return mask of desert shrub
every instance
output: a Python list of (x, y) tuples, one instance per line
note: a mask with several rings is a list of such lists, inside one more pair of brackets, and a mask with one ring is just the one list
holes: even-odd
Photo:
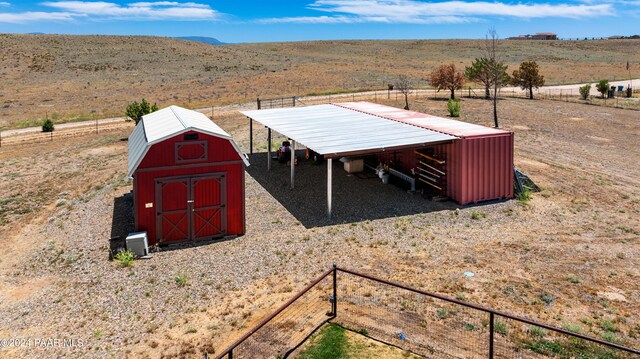
[(583, 100), (587, 100), (589, 96), (591, 87), (590, 83), (580, 87), (579, 90), (581, 96)]
[(531, 199), (532, 197), (532, 193), (529, 189), (525, 188), (524, 187), (523, 191), (516, 194), (516, 198), (520, 203), (524, 204), (528, 203)]
[(610, 87), (608, 80), (600, 80), (596, 85), (596, 87), (597, 91), (601, 93), (602, 97), (604, 98), (608, 92)]
[(176, 284), (180, 287), (185, 287), (187, 284), (187, 278), (182, 273), (174, 278)]
[(43, 124), (42, 127), (42, 132), (53, 132), (54, 130), (54, 124), (52, 120), (48, 119), (46, 119)]
[(447, 103), (448, 110), (451, 117), (459, 117), (460, 115), (460, 101), (456, 99), (449, 99)]
[(114, 257), (115, 261), (117, 262), (120, 267), (131, 267), (136, 256), (134, 252), (130, 250), (122, 250), (117, 253)]
[(144, 115), (157, 111), (159, 109), (155, 103), (152, 105), (143, 98), (140, 103), (136, 101), (129, 103), (126, 109), (125, 114), (127, 117), (135, 121), (136, 124), (141, 120)]

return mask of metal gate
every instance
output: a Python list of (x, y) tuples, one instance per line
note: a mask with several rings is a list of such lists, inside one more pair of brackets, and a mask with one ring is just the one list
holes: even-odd
[(157, 243), (164, 244), (186, 241), (205, 240), (224, 236), (226, 232), (226, 173), (217, 173), (199, 176), (163, 178), (156, 181), (155, 193), (157, 206), (156, 223)]

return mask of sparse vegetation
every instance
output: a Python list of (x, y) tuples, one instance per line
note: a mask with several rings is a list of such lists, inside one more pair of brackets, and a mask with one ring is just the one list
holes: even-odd
[(591, 86), (590, 84), (586, 84), (586, 85), (580, 87), (579, 90), (580, 95), (583, 100), (587, 100), (588, 99), (590, 94)]
[(597, 91), (601, 93), (601, 97), (604, 98), (606, 97), (610, 88), (610, 86), (608, 80), (600, 80), (596, 85), (596, 87)]
[(159, 107), (155, 103), (152, 105), (143, 98), (140, 103), (136, 101), (131, 102), (127, 107), (125, 113), (126, 116), (131, 119), (137, 124), (142, 118), (145, 115), (157, 111)]
[(55, 128), (54, 125), (53, 121), (50, 119), (46, 119), (43, 124), (42, 127), (42, 132), (53, 132)]
[(130, 250), (120, 250), (114, 257), (114, 259), (120, 267), (130, 267), (132, 266), (136, 256), (134, 252)]
[(174, 279), (175, 283), (180, 287), (184, 287), (187, 286), (188, 282), (188, 280), (186, 276), (182, 274), (178, 274)]
[(449, 112), (450, 117), (452, 117), (456, 118), (460, 116), (460, 101), (457, 99), (449, 99), (447, 103), (447, 107)]

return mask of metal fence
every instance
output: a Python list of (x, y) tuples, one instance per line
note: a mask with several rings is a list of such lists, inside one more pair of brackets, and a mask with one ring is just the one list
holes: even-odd
[(540, 358), (547, 357), (570, 358), (640, 358), (640, 351), (617, 344), (590, 337), (437, 294), (424, 291), (354, 271), (334, 266), (268, 317), (219, 354), (214, 358), (286, 358), (299, 352), (305, 341), (325, 323), (333, 323), (382, 343), (428, 358)]

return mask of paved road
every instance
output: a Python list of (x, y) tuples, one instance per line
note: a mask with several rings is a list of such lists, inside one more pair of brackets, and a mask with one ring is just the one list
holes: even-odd
[[(117, 123), (125, 123), (125, 117), (119, 117), (96, 120), (79, 122), (64, 123), (55, 125), (56, 130), (68, 129), (86, 127), (95, 127), (97, 120), (98, 126), (103, 125)], [(373, 96), (374, 90), (369, 92), (347, 93), (343, 94), (301, 97), (299, 101), (303, 104), (307, 101), (311, 103), (324, 100), (341, 99), (348, 100), (353, 97), (368, 95)], [(578, 88), (585, 84), (575, 84), (571, 85), (543, 86), (537, 91), (553, 94), (567, 93), (568, 91), (576, 95), (578, 94)], [(229, 105), (215, 107), (213, 111), (214, 115), (224, 113), (241, 110), (254, 109), (257, 107), (255, 102)], [(30, 128), (17, 129), (2, 131), (2, 137), (8, 137), (41, 132), (41, 127), (28, 127)], [(501, 91), (508, 92), (522, 93), (525, 91), (518, 87), (504, 87)], [(629, 79), (622, 81), (609, 82), (611, 86), (617, 86), (621, 85), (626, 88), (629, 83)], [(211, 116), (212, 107), (202, 108), (196, 110)], [(632, 88), (640, 87), (640, 78), (632, 80)], [(419, 93), (423, 93), (427, 94), (434, 93), (434, 90), (419, 90)], [(382, 99), (386, 93), (386, 90), (379, 90), (375, 92), (380, 94)], [(595, 83), (592, 83), (592, 93), (595, 93)], [(484, 89), (474, 89), (477, 92)]]

